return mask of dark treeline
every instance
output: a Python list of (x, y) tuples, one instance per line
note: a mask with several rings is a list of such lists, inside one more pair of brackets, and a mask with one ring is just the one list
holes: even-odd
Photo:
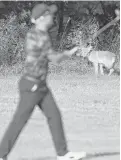
[[(70, 47), (73, 45), (77, 44), (81, 46), (83, 41), (91, 36), (98, 30), (104, 26), (116, 17), (115, 9), (120, 9), (120, 1), (0, 1), (0, 34), (1, 38), (0, 43), (0, 64), (14, 65), (15, 63), (23, 61), (25, 56), (23, 51), (24, 39), (27, 31), (31, 26), (30, 20), (31, 10), (35, 4), (39, 3), (56, 4), (58, 7), (58, 11), (54, 18), (54, 25), (50, 32), (55, 49), (58, 49), (61, 45), (61, 49)], [(94, 47), (100, 50), (108, 50), (119, 54), (120, 44), (119, 39), (120, 41), (120, 24), (119, 22), (107, 29), (96, 38), (93, 43)]]

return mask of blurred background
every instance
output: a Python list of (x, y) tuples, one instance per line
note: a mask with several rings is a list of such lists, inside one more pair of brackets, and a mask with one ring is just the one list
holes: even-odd
[[(19, 74), (23, 71), (25, 55), (24, 50), (24, 42), (27, 31), (31, 28), (32, 24), (31, 25), (30, 19), (31, 11), (34, 5), (38, 3), (45, 3), (49, 5), (54, 4), (58, 5), (58, 11), (54, 18), (54, 25), (49, 32), (52, 39), (53, 46), (56, 51), (60, 50), (69, 49), (76, 45), (79, 45), (81, 49), (81, 47), (85, 46), (85, 42), (87, 39), (91, 39), (94, 34), (100, 29), (108, 23), (112, 21), (116, 16), (115, 9), (120, 9), (120, 1), (0, 1), (0, 38), (1, 36), (0, 43), (0, 70), (1, 74)], [(119, 21), (105, 30), (94, 39), (91, 43), (94, 49), (99, 50), (103, 50), (110, 51), (116, 54), (118, 58), (117, 66), (119, 69), (120, 53), (120, 25)], [(74, 57), (64, 62), (57, 66), (50, 64), (50, 72), (60, 72), (64, 70), (68, 72), (72, 71), (77, 72), (81, 74), (85, 74), (89, 72), (93, 65), (83, 58), (74, 56)]]

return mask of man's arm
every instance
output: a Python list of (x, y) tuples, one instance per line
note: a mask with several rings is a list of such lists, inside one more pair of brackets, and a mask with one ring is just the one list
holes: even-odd
[(57, 52), (56, 54), (55, 51), (54, 52), (51, 48), (48, 55), (48, 58), (50, 61), (55, 63), (58, 64), (63, 61), (67, 59), (73, 55), (78, 49), (78, 47), (74, 47), (73, 49), (69, 50), (65, 50), (64, 52), (60, 53)]

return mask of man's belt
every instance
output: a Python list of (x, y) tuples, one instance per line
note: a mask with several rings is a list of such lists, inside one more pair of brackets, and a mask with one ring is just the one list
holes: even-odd
[(40, 83), (41, 80), (37, 79), (33, 77), (28, 76), (24, 76), (24, 78), (28, 80), (33, 82)]

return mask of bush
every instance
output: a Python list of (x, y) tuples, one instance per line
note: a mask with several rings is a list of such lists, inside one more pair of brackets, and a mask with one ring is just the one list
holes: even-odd
[[(98, 23), (95, 18), (92, 18), (88, 17), (88, 19), (85, 23), (85, 20), (78, 21), (74, 21), (72, 26), (69, 32), (63, 42), (63, 47), (66, 48), (71, 48), (73, 46), (78, 45), (80, 49), (80, 53), (81, 52), (81, 48), (85, 46), (85, 42), (87, 39), (91, 39), (92, 35), (99, 29), (99, 27)], [(93, 42), (94, 44), (92, 45), (96, 46), (97, 44), (97, 40)]]
[[(70, 48), (75, 45), (78, 45), (80, 49), (79, 52), (81, 52), (81, 48), (86, 46), (85, 40), (86, 41), (88, 39), (92, 40), (91, 39), (94, 33), (98, 31), (100, 27), (99, 28), (99, 24), (95, 17), (90, 17), (90, 15), (87, 19), (86, 23), (85, 20), (78, 21), (74, 21), (73, 24), (63, 42), (63, 47), (66, 48)], [(100, 50), (105, 50), (110, 51), (119, 55), (120, 49), (120, 26), (118, 22), (116, 25), (110, 27), (103, 32), (92, 42), (90, 40), (92, 47), (93, 45), (93, 49)]]
[(114, 53), (118, 56), (120, 52), (120, 33), (118, 28), (115, 27), (117, 26), (112, 26), (114, 27), (111, 27), (104, 32), (100, 35), (99, 35), (98, 39), (99, 38), (98, 44), (97, 46), (98, 50), (106, 50)]
[(17, 17), (14, 13), (11, 13), (7, 19), (8, 20), (0, 20), (0, 38), (1, 36), (0, 43), (0, 64), (3, 65), (12, 65), (18, 62), (23, 60), (25, 56), (23, 51), (25, 38), (26, 33), (28, 29), (28, 26), (24, 23), (19, 24)]

